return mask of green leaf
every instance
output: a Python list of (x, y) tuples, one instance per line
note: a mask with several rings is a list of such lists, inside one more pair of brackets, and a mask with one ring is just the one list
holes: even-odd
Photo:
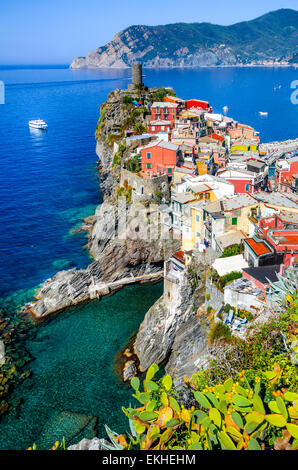
[(210, 392), (206, 392), (208, 393), (205, 393), (205, 395), (216, 409), (217, 408), (219, 407), (219, 402), (214, 394)]
[(274, 414), (270, 414), (265, 416), (266, 421), (267, 421), (274, 426), (278, 427), (282, 427), (286, 426), (287, 423), (285, 418), (281, 415)]
[(221, 400), (219, 404), (219, 407), (218, 407), (221, 412), (225, 415), (227, 414), (227, 401), (225, 400)]
[(141, 434), (146, 430), (146, 426), (138, 422), (135, 422), (134, 420), (134, 426), (136, 433)]
[(232, 418), (235, 423), (239, 428), (243, 429), (244, 425), (242, 418), (237, 412), (232, 412), (231, 415)]
[(169, 428), (179, 425), (181, 422), (181, 421), (175, 418), (170, 419), (168, 422), (167, 420), (166, 427)]
[(232, 387), (234, 383), (232, 378), (228, 378), (230, 379), (227, 379), (224, 383), (225, 390), (228, 392), (231, 392), (232, 388)]
[(166, 391), (170, 391), (172, 387), (172, 377), (169, 375), (165, 375), (162, 379), (162, 384)]
[(247, 423), (251, 422), (255, 422), (259, 424), (260, 424), (264, 421), (265, 417), (265, 415), (255, 411), (253, 411), (245, 416), (245, 418)]
[(257, 450), (261, 450), (261, 448), (259, 444), (256, 439), (252, 438), (248, 441), (248, 450), (253, 450), (253, 451)]
[(158, 385), (154, 382), (149, 380), (144, 382), (144, 386), (145, 386), (147, 390), (152, 391), (157, 391), (159, 389)]
[(143, 411), (137, 416), (143, 421), (151, 421), (157, 419), (158, 415), (157, 413), (150, 411)]
[(204, 411), (198, 410), (193, 412), (192, 417), (195, 417), (196, 419), (196, 423), (201, 424), (208, 416)]
[(283, 400), (280, 396), (277, 396), (276, 399), (277, 404), (279, 411), (283, 416), (287, 421), (288, 415), (287, 409)]
[(135, 391), (138, 391), (140, 386), (140, 381), (138, 377), (133, 377), (130, 382), (132, 387)]
[(268, 372), (264, 372), (264, 374), (269, 381), (274, 379), (277, 375), (278, 374), (274, 371), (266, 371)]
[(236, 405), (242, 407), (247, 407), (253, 404), (252, 403), (249, 399), (248, 399), (240, 395), (234, 395), (232, 398), (232, 402)]
[(241, 439), (243, 438), (242, 434), (234, 427), (233, 426), (229, 426), (226, 428), (226, 432), (231, 435), (231, 436), (236, 438)]
[(156, 364), (152, 364), (148, 369), (146, 375), (146, 381), (152, 379), (159, 369), (158, 365)]
[(268, 406), (272, 412), (273, 413), (280, 414), (280, 410), (279, 409), (276, 401), (274, 400), (273, 400), (268, 403)]
[(180, 406), (176, 400), (175, 398), (171, 397), (170, 396), (169, 400), (171, 408), (175, 411), (179, 413), (181, 410)]
[(145, 404), (149, 402), (150, 401), (150, 397), (151, 397), (150, 393), (144, 392), (140, 392), (142, 393), (139, 393), (136, 397), (140, 403)]
[(221, 420), (221, 415), (219, 411), (215, 408), (211, 408), (209, 411), (209, 417), (212, 422), (218, 427), (220, 428), (222, 419)]
[(255, 410), (262, 414), (265, 414), (265, 410), (261, 397), (257, 394), (255, 393), (252, 400), (253, 404)]
[(149, 402), (148, 403), (146, 406), (146, 411), (153, 411), (155, 409), (157, 402), (156, 400), (153, 400)]
[(253, 421), (249, 421), (244, 427), (244, 431), (246, 434), (250, 434), (252, 433), (257, 429), (260, 424), (259, 422)]
[(246, 397), (247, 397), (248, 394), (244, 388), (239, 385), (237, 385), (236, 388), (236, 390), (238, 394), (243, 396)]
[(194, 396), (196, 400), (199, 404), (205, 408), (210, 409), (212, 407), (210, 403), (206, 397), (200, 392), (196, 391), (195, 393), (194, 391)]
[(296, 439), (298, 439), (298, 426), (294, 424), (290, 423), (289, 422), (286, 426), (288, 431), (291, 435), (292, 436)]
[(296, 393), (287, 391), (287, 392), (284, 393), (284, 399), (291, 402), (297, 399), (298, 399), (298, 394)]
[(188, 446), (188, 450), (203, 450), (203, 448), (202, 444), (198, 443), (196, 443), (192, 444), (189, 448)]
[(222, 432), (219, 432), (218, 436), (221, 446), (223, 450), (236, 450), (236, 447), (231, 439), (225, 432), (221, 431)]

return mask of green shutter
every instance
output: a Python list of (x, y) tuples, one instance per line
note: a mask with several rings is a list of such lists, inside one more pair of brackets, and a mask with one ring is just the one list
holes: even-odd
[(234, 217), (233, 219), (232, 217), (232, 225), (237, 225), (237, 221), (238, 223), (237, 218), (238, 217)]
[(151, 164), (147, 164), (146, 167), (147, 169), (151, 169)]
[(151, 152), (147, 152), (146, 155), (147, 159), (151, 159)]

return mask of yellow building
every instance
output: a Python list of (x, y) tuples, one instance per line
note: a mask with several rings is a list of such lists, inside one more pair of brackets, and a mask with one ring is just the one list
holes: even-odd
[(199, 246), (198, 245), (204, 238), (203, 230), (204, 226), (203, 214), (204, 200), (200, 200), (190, 204), (191, 216), (183, 221), (182, 232), (182, 249), (185, 251), (190, 251)]
[(208, 159), (201, 158), (196, 160), (197, 167), (198, 169), (198, 173), (199, 175), (203, 175), (208, 173), (208, 164), (207, 164), (209, 160), (209, 156), (208, 155)]

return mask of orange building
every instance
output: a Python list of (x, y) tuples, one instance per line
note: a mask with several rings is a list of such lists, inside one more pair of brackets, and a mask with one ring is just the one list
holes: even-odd
[(169, 142), (166, 142), (162, 140), (158, 142), (153, 142), (146, 146), (141, 149), (141, 153), (142, 171), (145, 174), (167, 174), (171, 176), (173, 173), (174, 169), (178, 162), (178, 146)]

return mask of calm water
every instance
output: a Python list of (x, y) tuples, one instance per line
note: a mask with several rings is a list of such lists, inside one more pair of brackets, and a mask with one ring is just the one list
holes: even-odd
[[(2, 304), (12, 309), (31, 298), (35, 287), (60, 269), (70, 267), (85, 267), (90, 260), (87, 252), (82, 248), (86, 241), (83, 234), (72, 233), (83, 217), (92, 214), (101, 197), (98, 187), (94, 134), (98, 113), (98, 108), (112, 89), (126, 87), (130, 76), (129, 70), (85, 71), (73, 71), (66, 68), (31, 68), (21, 69), (0, 67), (0, 78), (6, 85), (6, 104), (0, 106), (0, 295)], [(34, 373), (32, 383), (15, 392), (25, 398), (19, 420), (8, 416), (0, 425), (0, 448), (23, 448), (37, 439), (45, 423), (56, 414), (65, 410), (97, 416), (111, 426), (122, 429), (125, 421), (119, 412), (121, 405), (128, 403), (130, 395), (126, 387), (118, 383), (113, 372), (113, 357), (127, 342), (132, 332), (136, 330), (146, 311), (161, 293), (161, 286), (145, 287), (130, 287), (110, 298), (61, 314), (40, 327), (38, 339), (27, 346), (36, 359), (32, 365)], [(297, 137), (297, 105), (290, 104), (291, 82), (298, 78), (295, 69), (245, 69), (228, 68), (224, 69), (180, 70), (144, 70), (144, 81), (149, 86), (173, 86), (178, 95), (184, 98), (195, 97), (211, 101), (215, 112), (222, 112), (222, 107), (228, 105), (230, 116), (254, 126), (260, 132), (262, 141), (282, 140)], [(46, 132), (30, 130), (27, 121), (41, 117), (49, 126)], [(270, 112), (266, 119), (258, 115), (259, 110)], [(281, 89), (274, 91), (277, 85), (282, 85)]]

